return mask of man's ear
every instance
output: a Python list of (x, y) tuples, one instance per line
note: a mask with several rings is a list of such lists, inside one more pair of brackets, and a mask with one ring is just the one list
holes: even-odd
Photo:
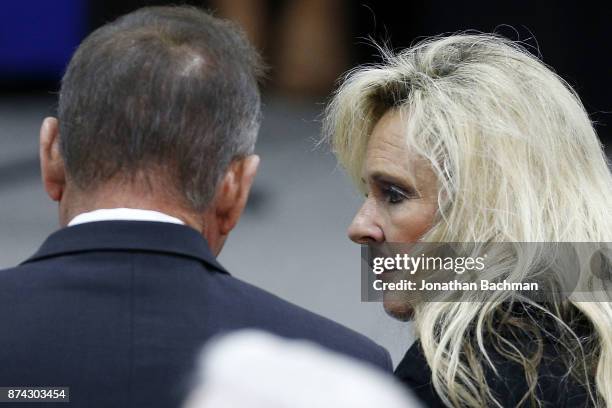
[(40, 142), (39, 151), (42, 180), (45, 189), (50, 198), (54, 201), (60, 201), (64, 193), (66, 181), (66, 176), (63, 158), (62, 159), (60, 148), (59, 128), (57, 119), (52, 117), (48, 117), (43, 120), (40, 131)]
[(227, 236), (231, 230), (235, 227), (246, 205), (251, 187), (255, 178), (260, 160), (259, 156), (255, 155), (251, 155), (235, 161), (231, 163), (217, 191), (217, 196), (215, 200), (215, 214), (220, 236)]

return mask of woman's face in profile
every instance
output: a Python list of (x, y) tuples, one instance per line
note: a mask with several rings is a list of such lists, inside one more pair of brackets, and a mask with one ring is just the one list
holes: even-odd
[(348, 230), (349, 238), (359, 244), (390, 242), (416, 242), (430, 228), (437, 210), (437, 186), (435, 174), (427, 161), (419, 157), (408, 148), (404, 135), (406, 126), (405, 120), (409, 120), (406, 114), (400, 115), (399, 110), (389, 110), (377, 123), (369, 139), (362, 177), (366, 193), (366, 200), (355, 216)]
[[(410, 243), (418, 241), (431, 226), (437, 210), (437, 186), (435, 174), (426, 160), (419, 157), (409, 149), (404, 136), (406, 115), (401, 116), (397, 110), (389, 110), (379, 121), (374, 128), (369, 140), (362, 175), (366, 196), (364, 203), (355, 216), (348, 230), (349, 238), (358, 244), (365, 244), (389, 242), (400, 243)], [(414, 312), (409, 300), (402, 297), (402, 292), (386, 291), (383, 295), (385, 310), (391, 315), (401, 320), (409, 320)]]

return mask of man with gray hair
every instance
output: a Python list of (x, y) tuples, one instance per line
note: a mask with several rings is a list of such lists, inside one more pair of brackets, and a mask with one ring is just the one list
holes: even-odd
[(33, 256), (15, 268), (0, 271), (0, 362), (0, 386), (22, 387), (69, 387), (71, 404), (78, 407), (174, 407), (185, 395), (199, 347), (215, 334), (249, 327), (265, 330), (285, 337), (306, 339), (387, 370), (392, 370), (388, 352), (368, 339), (233, 277), (215, 259), (243, 211), (260, 159), (252, 153), (260, 121), (260, 96), (256, 82), (261, 70), (258, 55), (235, 27), (192, 7), (149, 7), (132, 12), (96, 30), (80, 45), (69, 65), (61, 85), (58, 118), (45, 118), (40, 131), (40, 159), (44, 186), (50, 198), (58, 203), (61, 228), (50, 236)]

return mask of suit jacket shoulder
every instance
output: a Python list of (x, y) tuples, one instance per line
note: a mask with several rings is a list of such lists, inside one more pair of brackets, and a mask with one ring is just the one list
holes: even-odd
[(216, 278), (223, 281), (224, 288), (217, 293), (233, 293), (237, 302), (241, 304), (241, 309), (249, 320), (256, 323), (258, 327), (266, 329), (288, 338), (301, 338), (319, 343), (335, 351), (363, 360), (387, 371), (391, 372), (393, 368), (390, 356), (386, 349), (378, 345), (368, 338), (333, 321), (300, 307), (257, 287), (233, 277), (226, 275), (220, 275)]
[(67, 385), (71, 387), (71, 401), (75, 406), (100, 407), (161, 407), (178, 406), (186, 394), (197, 357), (203, 345), (213, 337), (233, 330), (256, 328), (286, 337), (311, 341), (390, 372), (392, 368), (388, 352), (367, 338), (329, 320), (283, 300), (267, 292), (233, 277), (219, 264), (198, 232), (184, 226), (164, 223), (131, 221), (106, 221), (79, 225), (58, 231), (49, 237), (36, 254), (16, 268), (0, 271), (0, 362), (0, 384), (17, 385)]

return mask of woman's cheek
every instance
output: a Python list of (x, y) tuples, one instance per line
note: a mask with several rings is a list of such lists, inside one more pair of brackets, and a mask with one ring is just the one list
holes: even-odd
[(388, 222), (386, 226), (389, 231), (385, 230), (385, 237), (388, 242), (414, 242), (419, 240), (428, 230), (432, 222), (435, 211), (430, 204), (422, 203), (409, 203), (397, 205), (397, 208), (390, 209), (388, 216)]

